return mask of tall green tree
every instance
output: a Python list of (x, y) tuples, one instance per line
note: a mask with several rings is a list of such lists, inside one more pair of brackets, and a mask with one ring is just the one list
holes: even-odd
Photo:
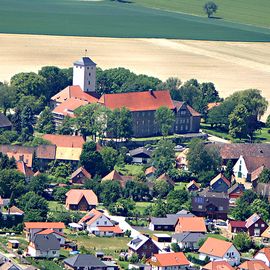
[(245, 233), (239, 233), (233, 237), (233, 243), (237, 249), (241, 252), (249, 251), (252, 247), (253, 243), (252, 244), (252, 239)]
[(90, 135), (95, 142), (97, 136), (103, 138), (107, 127), (107, 109), (103, 106), (99, 104), (95, 103), (97, 104), (91, 104), (84, 106), (82, 106), (75, 111), (76, 116), (76, 120), (75, 120), (77, 128), (83, 136), (85, 138)]
[(198, 139), (193, 139), (190, 144), (189, 147), (189, 151), (187, 157), (189, 166), (189, 170), (197, 175), (200, 175), (201, 173), (209, 171), (218, 172), (221, 166), (221, 161), (222, 161), (220, 156), (219, 153), (215, 147), (210, 147), (206, 148), (204, 142)]
[(0, 106), (2, 109), (4, 114), (6, 115), (8, 110), (14, 107), (15, 106), (16, 96), (16, 92), (15, 88), (6, 84), (1, 84), (0, 87)]
[(248, 113), (248, 111), (244, 105), (239, 104), (229, 116), (229, 134), (234, 138), (246, 138), (249, 131), (248, 123), (248, 119), (250, 116)]
[(218, 9), (217, 3), (216, 5), (215, 2), (211, 1), (210, 1), (206, 3), (205, 4), (203, 8), (209, 19), (214, 13), (216, 13)]
[(189, 208), (190, 199), (189, 197), (189, 193), (185, 190), (174, 190), (170, 191), (167, 197), (167, 204), (169, 212), (173, 214), (183, 209)]
[(180, 88), (182, 83), (181, 80), (175, 77), (170, 77), (164, 82), (158, 85), (158, 89), (165, 90), (169, 90), (172, 99), (175, 100), (181, 101), (181, 95)]
[(107, 171), (105, 167), (104, 168), (104, 163), (102, 157), (102, 155), (98, 152), (96, 150), (96, 146), (94, 142), (86, 142), (83, 146), (83, 148), (80, 157), (80, 163), (92, 176), (99, 175), (103, 176)]
[(15, 75), (11, 78), (11, 86), (15, 88), (17, 92), (17, 95), (32, 95), (38, 97), (42, 95), (46, 96), (46, 79), (40, 75), (37, 74), (33, 72), (25, 73), (22, 72)]
[(42, 197), (38, 195), (35, 192), (31, 191), (25, 194), (19, 198), (19, 206), (25, 213), (24, 221), (44, 221), (47, 219), (48, 207), (48, 202)]
[(102, 155), (103, 162), (105, 167), (108, 172), (112, 171), (118, 160), (118, 151), (111, 147), (103, 147), (100, 151), (101, 157)]
[(107, 125), (108, 123), (107, 129), (108, 133), (112, 135), (116, 140), (123, 139), (130, 139), (133, 133), (132, 128), (132, 118), (131, 113), (128, 109), (124, 108), (118, 109), (120, 108), (116, 108), (108, 113), (108, 120)]
[(18, 197), (24, 194), (26, 188), (25, 183), (25, 178), (23, 174), (17, 171), (17, 169), (5, 169), (1, 171), (0, 178), (0, 196), (4, 198), (9, 198), (13, 192), (14, 197)]
[(39, 69), (38, 75), (42, 76), (46, 80), (45, 84), (46, 90), (45, 95), (47, 100), (58, 92), (66, 87), (71, 84), (70, 80), (69, 80), (67, 72), (66, 72), (59, 68), (54, 66), (43, 66), (40, 71)]
[(152, 158), (153, 166), (157, 169), (155, 173), (159, 176), (163, 173), (167, 173), (175, 167), (175, 154), (174, 149), (175, 145), (171, 140), (167, 140), (161, 139), (158, 143), (156, 148), (153, 153)]
[(175, 115), (173, 111), (168, 108), (164, 106), (163, 106), (159, 108), (158, 108), (155, 113), (155, 119), (163, 136), (168, 136), (173, 127), (173, 126), (175, 122)]
[(74, 131), (73, 126), (74, 126), (74, 122), (72, 118), (68, 116), (65, 116), (62, 122), (57, 128), (57, 134), (66, 135), (73, 135)]
[(41, 113), (38, 119), (36, 126), (37, 131), (42, 133), (49, 134), (53, 134), (55, 131), (55, 125), (53, 115), (49, 107), (46, 107)]
[(265, 167), (259, 176), (258, 181), (258, 182), (262, 183), (266, 183), (266, 184), (270, 183), (270, 169), (266, 168)]
[(33, 127), (34, 123), (34, 115), (32, 111), (31, 107), (27, 106), (22, 110), (21, 115), (21, 134), (20, 139), (23, 143), (24, 142), (31, 140), (33, 136), (34, 131)]

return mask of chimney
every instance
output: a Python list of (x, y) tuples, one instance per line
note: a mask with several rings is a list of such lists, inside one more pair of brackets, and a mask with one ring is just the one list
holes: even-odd
[(154, 93), (154, 90), (153, 89), (149, 89), (150, 96), (151, 94), (153, 97)]

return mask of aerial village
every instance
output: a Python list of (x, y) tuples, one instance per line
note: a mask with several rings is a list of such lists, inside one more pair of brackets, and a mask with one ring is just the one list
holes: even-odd
[[(132, 77), (132, 88), (123, 84), (130, 75), (125, 69), (115, 69), (107, 73), (98, 68), (90, 58), (85, 56), (73, 63), (73, 68), (68, 70), (69, 80), (60, 83), (65, 71), (50, 67), (44, 68), (39, 75), (21, 73), (12, 77), (10, 85), (1, 84), (3, 88), (15, 89), (15, 97), (5, 96), (5, 104), (0, 115), (0, 270), (40, 269), (109, 270), (125, 269), (154, 270), (202, 269), (207, 270), (270, 270), (270, 144), (256, 140), (252, 134), (261, 128), (270, 128), (259, 120), (268, 106), (258, 90), (247, 90), (228, 99), (221, 99), (212, 83), (199, 84), (195, 79), (178, 88), (176, 79), (151, 86), (152, 76), (139, 78), (147, 82), (143, 88), (138, 78)], [(207, 124), (214, 128), (228, 125), (230, 135), (236, 140), (228, 141), (202, 129)], [(41, 90), (42, 75), (51, 85)], [(194, 90), (193, 100), (186, 97)], [(230, 107), (230, 116), (225, 116)], [(196, 101), (201, 92), (201, 99)]]

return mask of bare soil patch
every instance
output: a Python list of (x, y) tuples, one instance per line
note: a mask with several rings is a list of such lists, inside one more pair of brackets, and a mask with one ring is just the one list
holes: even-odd
[(237, 90), (252, 88), (261, 89), (264, 96), (270, 101), (270, 43), (219, 42), (211, 41), (197, 41), (154, 39), (131, 39), (53, 36), (0, 34), (0, 81), (9, 80), (11, 76), (19, 72), (36, 71), (44, 65), (53, 65), (61, 67), (68, 67), (72, 65), (73, 61), (81, 57), (87, 48), (88, 54), (102, 69), (121, 66), (128, 68), (137, 73), (142, 73), (158, 77), (164, 80), (172, 76), (177, 76), (183, 81), (196, 77), (200, 81), (212, 81), (220, 92), (221, 96), (225, 97)]

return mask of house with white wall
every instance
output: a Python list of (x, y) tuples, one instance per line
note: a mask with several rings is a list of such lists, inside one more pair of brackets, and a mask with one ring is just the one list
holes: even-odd
[(93, 209), (88, 213), (79, 221), (79, 225), (80, 225), (88, 232), (97, 236), (118, 236), (123, 235), (123, 233), (122, 229), (118, 225), (102, 212), (98, 210), (94, 209)]
[(258, 251), (254, 257), (256, 260), (260, 260), (264, 262), (269, 268), (270, 266), (270, 247), (266, 247)]
[(30, 242), (27, 249), (27, 254), (32, 257), (37, 258), (58, 258), (60, 254), (60, 243), (56, 236), (53, 234), (46, 235), (36, 234)]
[(63, 233), (63, 231), (65, 228), (65, 224), (62, 222), (25, 222), (24, 225), (24, 231), (27, 240), (31, 241), (36, 234), (47, 229), (51, 229), (58, 233)]
[(209, 237), (204, 243), (199, 250), (199, 259), (204, 261), (206, 257), (209, 257), (210, 261), (218, 261), (222, 260), (227, 261), (230, 265), (235, 266), (240, 264), (240, 254), (233, 244), (230, 242), (210, 237)]

